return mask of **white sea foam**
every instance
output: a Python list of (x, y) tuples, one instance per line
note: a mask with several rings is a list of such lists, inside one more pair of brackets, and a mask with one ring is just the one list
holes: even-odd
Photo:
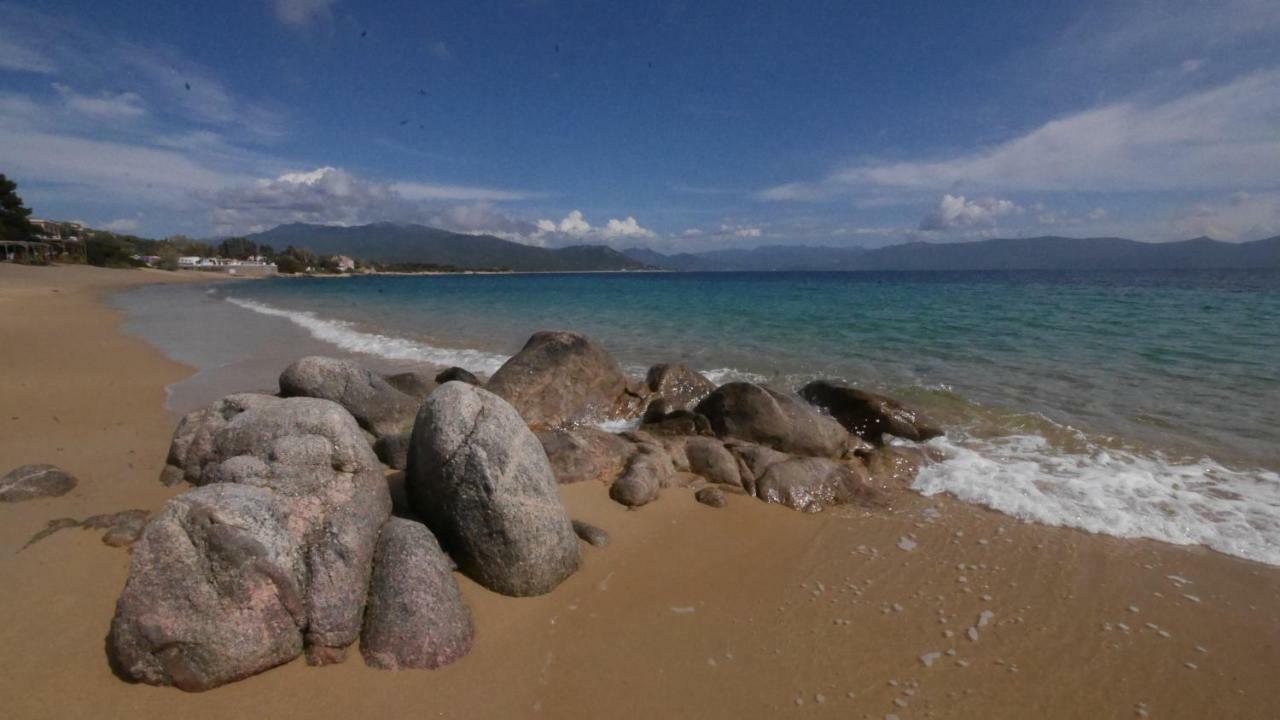
[(626, 419), (602, 421), (594, 424), (599, 429), (611, 433), (620, 433), (639, 429), (641, 422), (641, 418), (635, 418), (631, 419)]
[(350, 322), (320, 317), (311, 311), (291, 311), (250, 300), (228, 297), (227, 301), (240, 307), (265, 315), (284, 318), (305, 329), (316, 339), (332, 344), (344, 350), (374, 355), (389, 359), (418, 361), (436, 365), (463, 367), (474, 372), (492, 374), (507, 360), (507, 356), (470, 349), (440, 348), (404, 338), (362, 331)]
[(768, 378), (766, 376), (733, 368), (717, 368), (715, 369), (704, 370), (700, 372), (713, 383), (717, 385), (721, 385), (730, 382), (749, 382), (758, 384), (767, 382)]
[(1021, 519), (1126, 538), (1148, 538), (1181, 545), (1201, 544), (1231, 555), (1280, 566), (1280, 474), (1266, 470), (1236, 471), (1208, 459), (1193, 462), (1175, 462), (1157, 454), (1146, 455), (1085, 443), (1085, 450), (1071, 453), (1051, 446), (1045, 438), (1035, 435), (1013, 435), (982, 440), (961, 435), (929, 441), (946, 454), (946, 461), (923, 468), (912, 487), (926, 496), (946, 492), (968, 502), (977, 503)]

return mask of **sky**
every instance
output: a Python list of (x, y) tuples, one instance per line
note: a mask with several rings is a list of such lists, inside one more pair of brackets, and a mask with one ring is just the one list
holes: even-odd
[(545, 246), (597, 243), (670, 252), (791, 244), (846, 246), (1039, 235), (1116, 236), (1159, 242), (1202, 236), (1238, 242), (1280, 235), (1280, 3), (1275, 0), (1031, 3), (839, 2), (631, 2), (528, 0), (462, 3), (330, 0), (228, 0), (218, 3), (0, 1), (0, 172), (12, 178), (35, 215), (152, 237), (180, 234), (203, 238), (255, 232), (284, 223), (414, 222)]

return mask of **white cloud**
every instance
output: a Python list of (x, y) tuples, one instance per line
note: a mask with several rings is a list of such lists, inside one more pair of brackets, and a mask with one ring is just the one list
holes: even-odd
[(558, 222), (547, 219), (538, 219), (533, 225), (535, 232), (531, 240), (540, 244), (559, 244), (588, 241), (609, 243), (613, 242), (631, 241), (656, 237), (656, 233), (641, 226), (634, 217), (628, 216), (623, 219), (609, 219), (604, 226), (592, 226), (580, 210), (574, 209)]
[(284, 23), (295, 26), (306, 26), (315, 20), (327, 18), (331, 15), (331, 7), (337, 0), (273, 0), (277, 17)]
[(622, 238), (647, 238), (656, 235), (651, 231), (640, 226), (634, 217), (628, 216), (624, 220), (610, 219), (600, 232), (601, 236), (607, 239)]
[(682, 232), (682, 237), (689, 238), (694, 238), (699, 237), (705, 234), (703, 230), (696, 228), (688, 228)]
[(66, 107), (77, 113), (105, 120), (133, 119), (145, 115), (147, 111), (141, 98), (138, 94), (130, 92), (116, 93), (106, 93), (95, 96), (81, 94), (64, 84), (55, 83), (51, 86), (57, 91)]
[(1280, 158), (1280, 69), (1249, 74), (1226, 84), (1155, 103), (1132, 101), (1105, 106), (1061, 118), (999, 145), (943, 160), (872, 163), (852, 166), (816, 183), (787, 183), (761, 192), (759, 198), (773, 200), (813, 200), (886, 188), (920, 190), (971, 187), (989, 191), (1160, 191), (1229, 190), (1244, 186), (1273, 186)]
[(440, 185), (410, 182), (400, 182), (392, 185), (393, 189), (406, 198), (418, 200), (468, 200), (491, 201), (516, 201), (542, 197), (541, 193), (455, 185)]
[(43, 53), (18, 37), (19, 32), (13, 29), (0, 26), (0, 69), (35, 73), (50, 74), (56, 72), (56, 65)]
[(923, 231), (933, 231), (994, 226), (998, 218), (1018, 212), (1020, 208), (1013, 202), (1005, 199), (991, 198), (968, 200), (963, 196), (945, 194), (940, 201), (938, 206), (921, 220), (919, 229)]
[(1265, 193), (1236, 192), (1228, 197), (1208, 200), (1196, 203), (1175, 213), (1169, 224), (1169, 234), (1175, 238), (1207, 236), (1220, 240), (1241, 241), (1253, 240), (1280, 235), (1280, 193), (1271, 192)]
[(1092, 221), (1100, 221), (1106, 219), (1108, 216), (1108, 211), (1103, 208), (1096, 208), (1086, 214), (1086, 219)]
[(1205, 62), (1203, 59), (1197, 58), (1191, 58), (1183, 61), (1180, 66), (1182, 73), (1189, 74), (1197, 72), (1204, 66)]
[(96, 226), (101, 229), (119, 233), (128, 233), (137, 231), (141, 226), (140, 220), (134, 218), (120, 218), (101, 223)]

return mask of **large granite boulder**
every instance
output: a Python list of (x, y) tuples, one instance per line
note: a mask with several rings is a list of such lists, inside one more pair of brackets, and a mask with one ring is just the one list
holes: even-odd
[(716, 385), (701, 374), (682, 364), (658, 364), (649, 369), (646, 378), (646, 384), (651, 397), (660, 397), (665, 400), (670, 410), (687, 410), (695, 406), (704, 398), (716, 389)]
[(275, 402), (279, 399), (271, 395), (252, 393), (243, 393), (226, 396), (207, 407), (188, 412), (179, 422), (171, 442), (161, 480), (166, 486), (173, 486), (185, 481), (194, 485), (202, 485), (201, 474), (204, 460), (211, 455), (213, 440), (217, 433), (238, 415), (247, 410)]
[(55, 466), (46, 464), (32, 464), (18, 467), (10, 471), (0, 478), (0, 502), (18, 502), (32, 499), (62, 496), (74, 489), (79, 481), (69, 473)]
[(766, 502), (781, 503), (791, 508), (808, 512), (817, 512), (826, 507), (857, 501), (868, 503), (875, 501), (877, 494), (870, 485), (868, 473), (857, 461), (845, 462), (813, 457), (794, 457), (783, 461), (770, 464), (755, 481), (755, 495)]
[(451, 570), (451, 563), (430, 531), (419, 522), (393, 517), (384, 525), (377, 543), (361, 640), (361, 650), (367, 664), (381, 669), (438, 668), (460, 659), (471, 650), (474, 632), (470, 612), (462, 597)]
[(736, 458), (721, 442), (713, 438), (695, 437), (684, 440), (684, 456), (687, 460), (689, 472), (701, 476), (711, 483), (743, 487), (742, 475)]
[(287, 661), (304, 650), (313, 665), (339, 661), (359, 632), (377, 532), (390, 514), (391, 500), (382, 469), (351, 414), (331, 401), (310, 398), (266, 399), (236, 414), (201, 442), (203, 453), (186, 453), (203, 487), (172, 499), (149, 524), (134, 549), (134, 559), (109, 637), (112, 658), (124, 675), (146, 682), (201, 691)]
[(802, 388), (800, 394), (808, 402), (825, 410), (850, 432), (874, 444), (883, 444), (883, 436), (887, 434), (914, 441), (924, 441), (944, 434), (942, 430), (921, 413), (891, 398), (857, 389), (830, 381), (814, 381)]
[(318, 356), (309, 356), (296, 361), (283, 372), (279, 380), (282, 397), (310, 397), (333, 401), (348, 410), (361, 426), (379, 438), (404, 432), (411, 426), (419, 403), (417, 399), (398, 390), (380, 375), (351, 361)]
[(582, 426), (577, 428), (546, 431), (537, 433), (558, 482), (564, 484), (587, 481), (610, 482), (620, 475), (634, 450), (630, 442), (614, 434), (589, 426)]
[(506, 362), (489, 380), (486, 388), (513, 405), (531, 428), (545, 430), (582, 424), (637, 417), (643, 408), (643, 388), (632, 385), (614, 359), (601, 346), (578, 333), (545, 331), (533, 334), (521, 351)]
[(579, 550), (570, 519), (559, 498), (555, 475), (539, 441), (513, 407), (494, 393), (460, 382), (449, 382), (434, 391), (422, 405), (415, 423), (405, 482), (411, 506), (422, 517), (464, 573), (490, 589), (514, 597), (547, 593), (578, 568)]
[(779, 451), (797, 455), (833, 458), (842, 456), (846, 451), (848, 434), (837, 422), (819, 413), (798, 399), (771, 389), (744, 382), (734, 382), (721, 386), (698, 405), (695, 411), (708, 419), (716, 435), (723, 439), (730, 438), (767, 446)]

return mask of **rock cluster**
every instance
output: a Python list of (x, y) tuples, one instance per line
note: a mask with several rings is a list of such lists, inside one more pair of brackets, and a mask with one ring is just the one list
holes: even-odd
[[(452, 572), (456, 569), (487, 589), (515, 597), (549, 593), (573, 573), (582, 561), (579, 541), (603, 548), (610, 542), (605, 530), (571, 519), (559, 498), (558, 483), (597, 482), (620, 504), (639, 509), (677, 487), (713, 509), (726, 507), (728, 494), (744, 495), (810, 512), (841, 503), (877, 504), (886, 493), (906, 485), (929, 456), (917, 448), (883, 445), (885, 433), (921, 439), (937, 430), (895, 401), (829, 383), (806, 386), (802, 399), (766, 386), (738, 382), (718, 387), (686, 366), (657, 364), (642, 383), (631, 381), (604, 349), (578, 333), (539, 332), (486, 383), (461, 368), (383, 377), (350, 361), (308, 356), (291, 365), (280, 377), (281, 396), (235, 394), (185, 416), (174, 433), (162, 481), (195, 486), (169, 501), (142, 529), (108, 637), (108, 652), (116, 672), (132, 680), (196, 691), (238, 680), (305, 654), (311, 664), (340, 662), (357, 638), (366, 663), (379, 669), (437, 668), (466, 656), (475, 636), (471, 615)], [(145, 520), (145, 514), (99, 521), (126, 543)], [(639, 421), (639, 429), (616, 434), (597, 428), (597, 422)], [(391, 481), (405, 493), (392, 518)], [(387, 466), (406, 470), (402, 475), (387, 476)]]

